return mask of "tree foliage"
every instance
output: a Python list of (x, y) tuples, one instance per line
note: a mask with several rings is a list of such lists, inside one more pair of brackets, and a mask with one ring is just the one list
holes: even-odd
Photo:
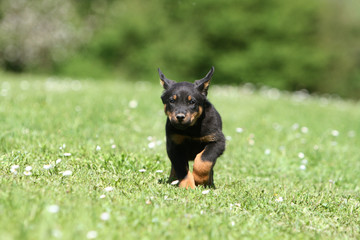
[[(208, 0), (186, 1), (159, 0), (149, 1), (138, 0), (108, 1), (93, 0), (83, 1), (67, 0), (62, 2), (72, 5), (76, 12), (68, 11), (76, 21), (63, 20), (70, 28), (77, 27), (78, 31), (69, 38), (75, 48), (68, 47), (67, 43), (60, 42), (45, 46), (51, 54), (60, 48), (65, 51), (62, 58), (50, 58), (45, 61), (55, 73), (82, 76), (104, 77), (114, 74), (120, 74), (130, 79), (147, 79), (153, 82), (156, 77), (156, 68), (160, 67), (174, 79), (189, 80), (201, 77), (213, 64), (216, 69), (215, 82), (226, 84), (236, 84), (248, 82), (261, 85), (266, 85), (288, 90), (296, 90), (305, 88), (312, 92), (336, 93), (343, 96), (356, 97), (360, 88), (360, 9), (358, 1), (319, 1), (305, 0), (296, 2), (283, 0), (228, 0), (222, 1)], [(43, 67), (43, 57), (40, 53), (35, 58), (40, 61), (21, 61), (29, 70)], [(9, 42), (21, 43), (21, 38), (13, 38), (0, 41), (0, 53), (4, 52)], [(2, 10), (0, 29), (10, 12)], [(1, 54), (2, 62), (7, 62)], [(26, 59), (23, 55), (19, 59)]]

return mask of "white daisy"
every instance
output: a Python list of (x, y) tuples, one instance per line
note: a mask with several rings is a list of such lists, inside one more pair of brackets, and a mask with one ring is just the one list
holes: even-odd
[(52, 164), (46, 164), (48, 165), (44, 165), (43, 168), (46, 170), (48, 170), (54, 167), (53, 166)]
[(129, 107), (134, 109), (135, 108), (138, 106), (138, 102), (135, 100), (131, 100), (129, 103)]
[(101, 220), (106, 221), (108, 221), (110, 218), (110, 213), (106, 212), (103, 212), (100, 216)]
[(62, 232), (58, 229), (53, 229), (52, 232), (52, 236), (55, 236), (53, 237), (60, 239), (58, 238), (62, 238), (63, 235)]
[(299, 128), (299, 124), (298, 123), (294, 123), (292, 126), (293, 131), (294, 130), (297, 130)]
[(301, 152), (299, 152), (298, 155), (299, 158), (302, 159), (305, 157), (305, 154)]
[(109, 186), (110, 187), (106, 187), (104, 190), (107, 192), (113, 191), (115, 189), (113, 187)]
[(339, 136), (339, 131), (335, 130), (332, 130), (331, 133), (331, 135), (335, 137)]
[(12, 165), (10, 169), (10, 172), (14, 174), (15, 175), (17, 175), (18, 171), (17, 173), (17, 169), (19, 169), (19, 165)]
[(238, 133), (242, 133), (243, 132), (243, 128), (236, 128), (236, 132)]
[(211, 191), (209, 189), (207, 190), (202, 191), (202, 195), (203, 193), (204, 195), (209, 193)]
[(309, 129), (306, 127), (302, 127), (301, 130), (301, 132), (305, 134), (308, 133)]
[(51, 213), (55, 213), (59, 212), (60, 208), (58, 205), (50, 205), (47, 207), (47, 211)]
[(61, 175), (66, 176), (71, 176), (72, 175), (72, 171), (71, 170), (67, 170), (61, 173), (63, 174)]
[(156, 144), (155, 142), (150, 142), (148, 145), (148, 147), (152, 149), (153, 148), (157, 145)]
[(175, 185), (179, 183), (179, 180), (174, 180), (176, 181), (172, 181), (171, 184), (171, 185)]
[(12, 164), (11, 169), (13, 169), (15, 170), (19, 168), (19, 165), (13, 165)]
[(86, 236), (88, 239), (93, 239), (97, 238), (98, 234), (97, 231), (92, 230), (94, 231), (89, 231)]

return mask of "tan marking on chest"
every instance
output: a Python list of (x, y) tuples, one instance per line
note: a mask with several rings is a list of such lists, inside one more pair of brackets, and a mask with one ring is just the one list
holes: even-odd
[(170, 137), (171, 141), (175, 143), (176, 144), (181, 144), (186, 140), (184, 139), (189, 138), (188, 136), (177, 134), (172, 134)]
[(216, 137), (215, 134), (211, 134), (204, 136), (195, 138), (191, 138), (193, 139), (191, 140), (198, 141), (206, 143), (210, 142), (214, 142), (216, 141)]
[(182, 144), (185, 140), (189, 140), (204, 143), (215, 142), (216, 140), (215, 134), (210, 134), (205, 136), (199, 137), (191, 137), (186, 135), (176, 134), (172, 134), (170, 137), (171, 140), (176, 144)]

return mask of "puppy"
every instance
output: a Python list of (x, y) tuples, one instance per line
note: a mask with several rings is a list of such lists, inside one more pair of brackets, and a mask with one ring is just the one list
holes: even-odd
[[(214, 72), (214, 67), (212, 67), (205, 77), (192, 83), (188, 82), (176, 82), (166, 78), (159, 68), (160, 82), (165, 90), (161, 97), (167, 117), (166, 126), (166, 141), (167, 153), (172, 165), (169, 181), (175, 180), (179, 180), (179, 187), (188, 189), (189, 188), (193, 189), (198, 185), (202, 185), (206, 187), (215, 187), (213, 179), (213, 169), (217, 159), (225, 151), (225, 139), (222, 130), (222, 121), (220, 116), (212, 104), (208, 101), (207, 96), (209, 86), (211, 78)], [(189, 160), (194, 160), (193, 169), (193, 173), (189, 169)]]

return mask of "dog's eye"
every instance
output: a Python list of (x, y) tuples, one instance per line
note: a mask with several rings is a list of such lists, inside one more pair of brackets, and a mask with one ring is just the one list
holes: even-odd
[(196, 101), (192, 99), (189, 101), (189, 104), (193, 104), (192, 105), (196, 103)]
[(172, 99), (172, 98), (168, 101), (171, 103), (175, 103), (175, 99)]

